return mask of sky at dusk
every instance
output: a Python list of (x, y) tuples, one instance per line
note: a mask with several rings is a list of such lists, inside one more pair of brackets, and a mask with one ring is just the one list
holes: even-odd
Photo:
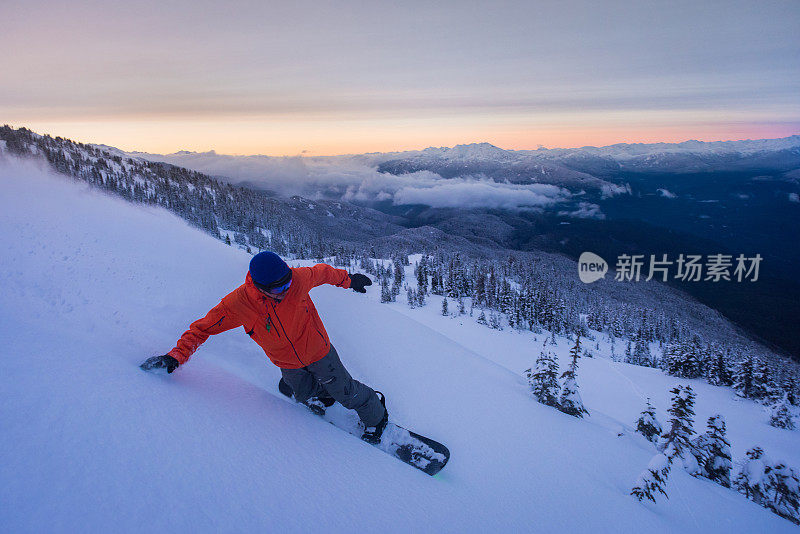
[(29, 1), (0, 3), (0, 123), (131, 150), (166, 153), (184, 149), (235, 154), (316, 155), (402, 150), (485, 141), (507, 149), (604, 145), (612, 143), (785, 137), (800, 132), (800, 1), (482, 2), (232, 2), (188, 1), (71, 2)]

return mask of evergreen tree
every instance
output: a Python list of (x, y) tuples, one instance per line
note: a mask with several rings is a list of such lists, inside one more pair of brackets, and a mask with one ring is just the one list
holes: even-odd
[(433, 268), (430, 272), (431, 277), (431, 281), (430, 292), (435, 295), (443, 295), (443, 292), (441, 284), (441, 274), (439, 273), (438, 266), (433, 266)]
[(423, 294), (427, 293), (428, 285), (427, 260), (427, 256), (423, 255), (420, 260), (420, 261), (415, 270), (417, 278), (417, 289), (419, 293)]
[(403, 262), (402, 258), (397, 257), (394, 261), (394, 286), (400, 287), (404, 279), (404, 269)]
[(694, 452), (699, 464), (700, 470), (699, 475), (716, 482), (725, 487), (731, 487), (731, 466), (732, 468), (730, 445), (726, 438), (726, 425), (723, 417), (718, 414), (709, 418), (707, 422), (708, 430), (694, 441)]
[(413, 309), (417, 306), (417, 297), (415, 292), (413, 288), (409, 287), (406, 292), (407, 296), (407, 303), (409, 307)]
[(480, 305), (484, 305), (486, 302), (486, 278), (485, 274), (481, 270), (477, 275), (474, 286), (473, 296), (473, 300)]
[(624, 329), (623, 329), (621, 320), (619, 315), (614, 315), (611, 324), (609, 328), (609, 333), (615, 338), (621, 338), (624, 333)]
[[(655, 495), (656, 491), (666, 496), (666, 484), (671, 468), (672, 463), (677, 456), (684, 460), (684, 466), (692, 474), (696, 473), (698, 469), (696, 461), (691, 453), (690, 437), (693, 432), (692, 425), (694, 394), (690, 386), (677, 386), (670, 391), (673, 395), (671, 407), (668, 411), (672, 417), (669, 422), (670, 430), (663, 434), (657, 446), (660, 453), (653, 457), (645, 470), (639, 476), (631, 492), (640, 502), (645, 497), (655, 502)], [(688, 457), (692, 459), (687, 462)]]
[(669, 429), (661, 437), (657, 445), (658, 450), (662, 452), (672, 461), (676, 456), (682, 458), (685, 469), (691, 474), (696, 474), (699, 470), (693, 451), (691, 439), (694, 433), (693, 424), (695, 394), (690, 386), (679, 386), (672, 388), (672, 404), (668, 411), (672, 418), (668, 422)]
[(422, 307), (426, 305), (426, 293), (425, 293), (421, 291), (417, 291), (416, 293), (417, 299), (417, 306)]
[(544, 347), (536, 361), (534, 369), (526, 369), (526, 375), (532, 392), (537, 401), (543, 404), (554, 407), (558, 407), (558, 400), (560, 389), (557, 377), (558, 375), (558, 363), (553, 353)]
[(786, 396), (787, 402), (793, 406), (798, 406), (797, 381), (794, 375), (790, 374), (784, 378), (781, 386)]
[(381, 303), (385, 303), (393, 301), (392, 294), (389, 285), (388, 279), (384, 276), (381, 280)]
[(448, 301), (446, 296), (442, 301), (441, 315), (446, 316), (450, 315), (449, 314), (448, 309)]
[(753, 397), (768, 403), (772, 402), (778, 399), (779, 389), (773, 380), (773, 376), (769, 365), (766, 360), (760, 360), (754, 369), (753, 376)]
[(733, 480), (733, 486), (739, 491), (758, 504), (762, 504), (765, 494), (767, 480), (765, 475), (767, 468), (766, 463), (763, 457), (763, 450), (759, 447), (754, 447), (746, 453), (747, 459), (742, 466), (741, 470)]
[(758, 504), (795, 523), (800, 525), (800, 477), (797, 471), (788, 466), (783, 462), (772, 463), (767, 460), (762, 449), (758, 446), (746, 452), (747, 458), (742, 468), (733, 481), (733, 486), (739, 491)]
[(788, 407), (788, 402), (785, 395), (783, 398), (778, 400), (771, 406), (769, 424), (774, 427), (790, 430), (794, 430), (795, 426), (792, 414)]
[(700, 352), (698, 343), (671, 343), (665, 348), (664, 355), (666, 372), (673, 376), (684, 378), (697, 378), (701, 376), (701, 372), (702, 366), (700, 360)]
[(750, 355), (741, 360), (735, 370), (733, 378), (734, 383), (733, 386), (738, 395), (745, 398), (753, 398), (755, 392), (754, 387), (754, 378), (755, 364), (753, 359)]
[(400, 287), (395, 281), (392, 285), (391, 289), (392, 301), (396, 301), (397, 296), (399, 296), (401, 288)]
[(648, 397), (646, 409), (641, 413), (639, 418), (636, 423), (636, 431), (643, 435), (648, 441), (656, 443), (662, 431), (662, 427), (656, 416), (655, 409), (651, 404)]
[(560, 409), (563, 412), (576, 417), (582, 418), (584, 414), (589, 413), (584, 406), (579, 393), (576, 378), (577, 366), (577, 361), (580, 356), (581, 345), (580, 344), (580, 335), (577, 335), (575, 345), (570, 349), (571, 360), (570, 364), (561, 377), (564, 381), (559, 401)]
[(768, 465), (766, 469), (767, 480), (765, 497), (762, 503), (768, 508), (778, 515), (800, 525), (800, 478), (798, 472), (780, 461), (776, 464)]
[(477, 320), (477, 323), (480, 324), (484, 325), (488, 325), (488, 324), (485, 313), (483, 309), (481, 309), (481, 312)]
[(641, 336), (637, 335), (634, 344), (632, 352), (630, 355), (626, 355), (626, 363), (642, 366), (651, 366), (652, 362), (652, 358), (650, 352), (648, 342)]
[(711, 353), (712, 357), (707, 368), (707, 380), (710, 384), (720, 386), (729, 386), (733, 384), (733, 382), (726, 358), (722, 350), (715, 348)]
[(660, 493), (668, 498), (666, 491), (666, 485), (671, 467), (672, 460), (663, 453), (659, 453), (651, 459), (646, 469), (639, 475), (631, 492), (640, 502), (646, 498), (656, 503), (656, 492)]

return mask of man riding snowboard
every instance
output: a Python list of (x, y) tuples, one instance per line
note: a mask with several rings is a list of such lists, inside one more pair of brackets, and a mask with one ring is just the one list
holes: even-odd
[(145, 370), (165, 369), (169, 374), (186, 362), (202, 343), (210, 336), (241, 326), (254, 341), (259, 344), (273, 363), (281, 369), (281, 391), (291, 390), (296, 401), (304, 404), (320, 416), (336, 401), (357, 412), (364, 426), (363, 439), (371, 443), (378, 443), (388, 420), (384, 396), (352, 378), (342, 363), (328, 336), (309, 294), (310, 289), (326, 283), (364, 293), (371, 280), (363, 274), (352, 274), (325, 264), (318, 264), (311, 267), (290, 268), (276, 253), (265, 251), (252, 257), (245, 283), (230, 293), (204, 317), (192, 323), (168, 354), (149, 358), (140, 367)]

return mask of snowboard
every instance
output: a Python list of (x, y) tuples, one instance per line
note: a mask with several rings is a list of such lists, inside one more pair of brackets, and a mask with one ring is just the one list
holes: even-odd
[[(405, 463), (432, 476), (437, 474), (447, 463), (450, 457), (450, 452), (447, 447), (436, 441), (395, 424), (389, 421), (378, 443), (370, 444)], [(318, 416), (335, 426), (359, 438), (363, 431), (356, 413), (337, 403), (327, 408), (324, 415)], [(293, 392), (290, 386), (282, 380), (278, 383), (280, 392), (288, 398), (293, 399)]]

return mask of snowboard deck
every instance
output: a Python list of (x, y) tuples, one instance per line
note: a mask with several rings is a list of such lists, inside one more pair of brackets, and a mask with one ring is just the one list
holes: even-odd
[[(446, 446), (434, 440), (411, 431), (389, 421), (378, 444), (370, 444), (405, 463), (432, 476), (437, 474), (447, 463), (450, 457), (450, 452)], [(356, 413), (337, 403), (327, 408), (325, 414), (321, 416), (314, 414), (335, 426), (359, 438), (363, 431)], [(279, 384), (279, 390), (285, 396), (293, 400), (293, 391), (282, 380)]]

